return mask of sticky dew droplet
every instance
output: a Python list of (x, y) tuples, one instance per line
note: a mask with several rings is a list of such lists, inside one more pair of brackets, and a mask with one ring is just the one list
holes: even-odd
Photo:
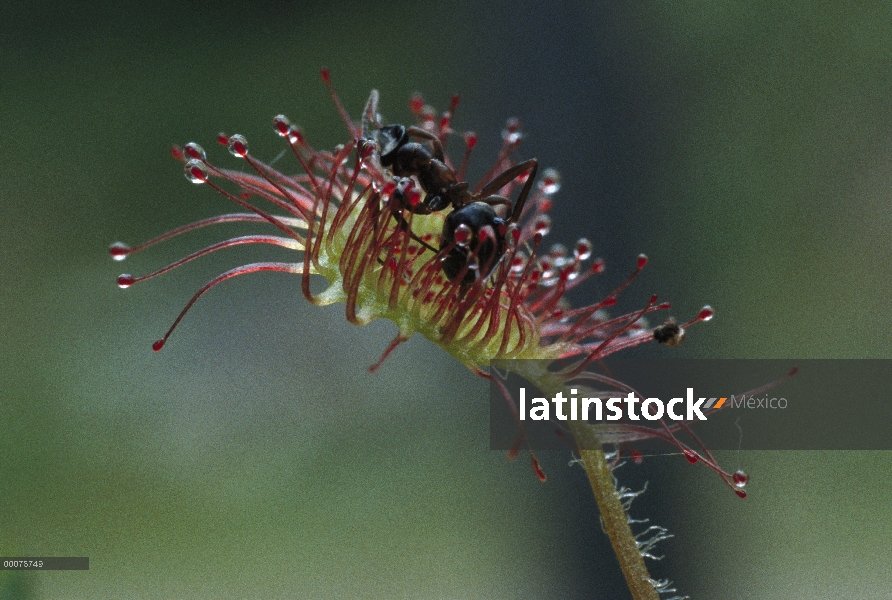
[(472, 231), (470, 227), (465, 224), (459, 224), (454, 231), (453, 236), (456, 245), (463, 247), (467, 247), (472, 239)]
[(127, 257), (131, 250), (129, 246), (121, 242), (114, 242), (109, 248), (109, 253), (114, 260), (119, 261), (123, 261)]
[(183, 148), (183, 153), (187, 158), (196, 160), (205, 161), (206, 159), (206, 153), (204, 149), (198, 144), (194, 142), (188, 142)]
[(303, 135), (301, 131), (296, 126), (291, 126), (288, 131), (287, 137), (288, 141), (291, 145), (303, 145), (304, 141)]
[(289, 119), (285, 116), (280, 114), (273, 118), (274, 129), (279, 136), (284, 137), (288, 136), (291, 129), (291, 125)]
[(551, 195), (559, 191), (561, 186), (561, 179), (559, 173), (555, 169), (549, 168), (544, 171), (542, 180), (540, 184), (542, 192), (547, 195)]
[(207, 182), (208, 176), (206, 169), (201, 161), (193, 159), (187, 162), (184, 168), (184, 174), (189, 181), (195, 184), (202, 184)]
[(536, 220), (534, 224), (534, 230), (537, 235), (542, 236), (547, 235), (550, 230), (551, 224), (551, 219), (546, 215), (540, 215)]
[(605, 261), (601, 258), (598, 258), (593, 261), (590, 270), (593, 274), (599, 274), (605, 271), (606, 267)]
[(591, 257), (593, 249), (592, 243), (587, 238), (582, 238), (576, 242), (574, 249), (574, 255), (577, 260), (584, 261)]
[(560, 259), (563, 259), (567, 254), (567, 248), (563, 244), (557, 243), (552, 245), (548, 252), (548, 256), (553, 259), (554, 259), (556, 264), (561, 263)]
[(409, 101), (410, 109), (414, 115), (419, 115), (425, 107), (425, 102), (423, 97), (420, 93), (416, 93), (411, 96)]
[(239, 134), (233, 134), (228, 141), (228, 148), (231, 154), (239, 158), (245, 158), (248, 153), (248, 144), (246, 138)]
[(522, 233), (520, 227), (514, 223), (510, 223), (507, 228), (505, 238), (510, 248), (516, 248), (519, 242)]

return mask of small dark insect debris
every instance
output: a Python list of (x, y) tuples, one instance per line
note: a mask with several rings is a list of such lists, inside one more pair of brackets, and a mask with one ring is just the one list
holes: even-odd
[(685, 329), (679, 326), (674, 318), (670, 318), (665, 321), (663, 325), (656, 327), (653, 331), (653, 336), (656, 341), (671, 347), (676, 347), (680, 345), (685, 336)]

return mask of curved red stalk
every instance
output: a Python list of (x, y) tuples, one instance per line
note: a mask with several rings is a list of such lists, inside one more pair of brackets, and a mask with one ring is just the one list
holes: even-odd
[(270, 262), (260, 262), (241, 266), (230, 270), (216, 277), (207, 283), (198, 290), (182, 310), (169, 329), (162, 338), (153, 343), (153, 350), (157, 352), (164, 346), (169, 337), (185, 315), (200, 297), (206, 292), (218, 284), (226, 280), (238, 276), (263, 271), (275, 271), (296, 274), (301, 273), (302, 269), (299, 266), (292, 263)]
[(153, 272), (143, 276), (134, 278), (130, 281), (130, 285), (152, 278), (165, 273), (193, 260), (221, 249), (245, 244), (260, 243), (274, 245), (290, 249), (295, 249), (295, 242), (290, 239), (276, 236), (258, 235), (236, 237), (213, 244), (205, 248), (195, 252)]

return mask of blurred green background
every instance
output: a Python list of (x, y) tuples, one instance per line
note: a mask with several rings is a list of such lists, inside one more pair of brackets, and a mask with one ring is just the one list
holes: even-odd
[[(367, 371), (396, 330), (384, 321), (361, 329), (346, 324), (342, 306), (315, 309), (302, 300), (296, 278), (267, 273), (228, 282), (202, 299), (161, 353), (149, 349), (195, 290), (220, 271), (264, 257), (288, 261), (287, 253), (266, 249), (234, 249), (123, 292), (113, 282), (121, 271), (143, 274), (212, 241), (245, 231), (245, 226), (196, 233), (115, 264), (105, 254), (110, 241), (138, 242), (192, 220), (233, 209), (210, 190), (190, 186), (167, 152), (170, 144), (197, 140), (223, 166), (239, 165), (213, 141), (218, 130), (247, 135), (254, 155), (270, 161), (282, 150), (270, 117), (284, 111), (322, 148), (344, 141), (344, 131), (317, 75), (326, 64), (349, 110), (358, 116), (371, 87), (381, 90), (381, 110), (390, 121), (408, 121), (407, 97), (417, 90), (442, 110), (453, 92), (463, 95), (455, 125), (480, 134), (472, 175), (481, 176), (495, 151), (505, 117), (520, 116), (528, 135), (520, 155), (559, 169), (563, 177), (551, 238), (566, 243), (587, 235), (608, 263), (608, 273), (578, 293), (579, 302), (602, 295), (625, 277), (642, 251), (653, 261), (620, 306), (634, 308), (656, 291), (685, 319), (707, 302), (718, 310), (715, 321), (696, 328), (674, 356), (878, 358), (892, 357), (889, 268), (892, 222), (892, 8), (889, 4), (688, 2), (640, 3), (454, 3), (160, 2), (6, 3), (0, 7), (0, 353), (0, 555), (90, 556), (89, 572), (0, 573), (0, 595), (10, 598), (279, 598), (626, 598), (582, 471), (563, 453), (543, 457), (549, 481), (540, 485), (523, 457), (515, 465), (488, 449), (487, 385), (425, 340), (412, 339), (373, 376)], [(888, 453), (762, 453), (724, 455), (724, 466), (751, 474), (750, 498), (740, 502), (711, 472), (675, 457), (622, 468), (624, 485), (651, 484), (632, 513), (669, 527), (677, 537), (662, 544), (652, 574), (696, 598), (887, 598), (892, 585), (885, 545), (892, 536)]]

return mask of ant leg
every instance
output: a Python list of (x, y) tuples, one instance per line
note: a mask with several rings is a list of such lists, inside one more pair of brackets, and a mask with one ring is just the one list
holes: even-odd
[(525, 183), (512, 212), (508, 220), (511, 223), (516, 223), (519, 219), (528, 196), (534, 182), (538, 167), (538, 163), (536, 159), (532, 159), (521, 164), (527, 164), (531, 163), (531, 167)]
[(436, 254), (438, 250), (417, 236), (411, 229), (408, 222), (404, 217), (401, 212), (393, 212), (391, 213), (397, 222), (398, 226), (405, 232), (409, 234), (410, 238)]
[(380, 121), (381, 117), (378, 113), (378, 109), (379, 95), (378, 90), (372, 90), (371, 94), (364, 109), (361, 122), (363, 137), (368, 138), (374, 130), (380, 129), (382, 125)]
[(510, 200), (502, 196), (492, 195), (481, 199), (476, 201), (485, 203), (491, 206), (501, 205), (508, 206), (510, 210), (511, 204), (512, 204)]
[(445, 162), (444, 151), (440, 139), (433, 134), (425, 130), (415, 126), (409, 126), (406, 130), (407, 134), (414, 137), (430, 141), (432, 143), (434, 151), (434, 158), (441, 162)]
[(480, 196), (485, 197), (490, 196), (505, 186), (511, 181), (525, 172), (530, 171), (527, 182), (531, 182), (535, 177), (536, 171), (538, 164), (536, 159), (529, 160), (518, 164), (506, 170), (499, 175), (484, 186), (480, 192)]

